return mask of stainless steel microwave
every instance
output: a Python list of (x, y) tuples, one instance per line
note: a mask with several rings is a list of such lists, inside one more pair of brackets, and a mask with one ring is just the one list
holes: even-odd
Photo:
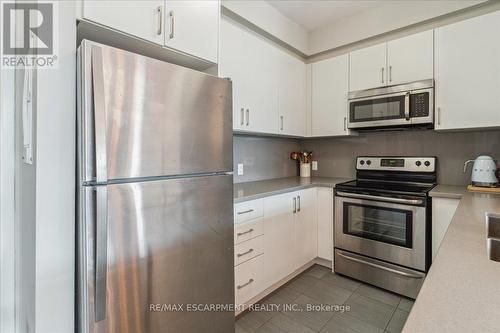
[(434, 124), (434, 80), (426, 80), (418, 81), (406, 84), (366, 90), (348, 93), (349, 105), (348, 128), (353, 129), (378, 129), (388, 127), (396, 127), (419, 126), (432, 128)]

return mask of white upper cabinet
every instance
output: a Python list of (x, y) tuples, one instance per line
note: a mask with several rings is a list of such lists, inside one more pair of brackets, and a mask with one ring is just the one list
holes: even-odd
[(403, 38), (390, 41), (387, 43), (388, 85), (394, 85), (433, 78), (433, 30), (431, 30), (411, 35)]
[(383, 86), (387, 84), (386, 56), (387, 46), (386, 42), (351, 52), (350, 55), (350, 91), (355, 91), (368, 89)]
[(415, 34), (405, 37), (351, 52), (350, 57), (350, 91), (355, 91), (405, 83), (433, 78), (433, 30)]
[(99, 0), (83, 0), (82, 9), (82, 14), (83, 18), (146, 40), (163, 45), (164, 43), (164, 30), (162, 26), (163, 22), (164, 8), (164, 0), (124, 1), (109, 0), (105, 1)]
[(348, 135), (349, 131), (347, 128), (347, 100), (349, 76), (349, 62), (347, 54), (317, 62), (312, 64), (311, 85), (311, 136), (329, 136)]
[(307, 128), (306, 97), (306, 66), (304, 62), (281, 50), (277, 50), (278, 54), (278, 64), (279, 71), (278, 75), (279, 81), (279, 133), (284, 135), (305, 136)]
[(435, 128), (439, 130), (454, 129), (463, 129), (496, 127), (500, 126), (500, 12), (495, 12), (439, 28), (435, 30), (435, 75), (436, 115)]
[(219, 20), (220, 5), (218, 0), (204, 0), (200, 1), (188, 0), (167, 0), (165, 3), (165, 45), (169, 47), (212, 62), (217, 64), (218, 48)]
[(233, 83), (233, 129), (238, 131), (275, 134), (279, 134), (278, 98), (279, 93), (281, 60), (280, 51), (269, 42), (228, 19), (221, 19), (221, 31), (219, 65), (219, 76), (224, 77), (230, 77)]

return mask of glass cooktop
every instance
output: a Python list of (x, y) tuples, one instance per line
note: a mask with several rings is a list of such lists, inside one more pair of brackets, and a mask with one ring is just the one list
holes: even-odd
[(358, 180), (353, 180), (345, 183), (337, 184), (336, 187), (338, 189), (351, 190), (360, 190), (382, 192), (380, 191), (387, 192), (409, 193), (414, 194), (426, 194), (436, 185), (431, 183), (428, 184), (422, 183), (400, 182), (388, 181)]

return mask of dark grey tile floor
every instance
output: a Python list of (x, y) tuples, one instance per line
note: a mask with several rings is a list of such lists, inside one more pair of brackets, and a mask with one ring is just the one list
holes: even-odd
[[(236, 323), (236, 332), (241, 333), (257, 332), (262, 333), (295, 332), (299, 333), (318, 332), (356, 332), (360, 333), (369, 332), (386, 332), (395, 333), (401, 331), (413, 304), (411, 300), (359, 282), (333, 273), (327, 268), (315, 265), (261, 301), (265, 305), (276, 304), (281, 307), (267, 307), (265, 311), (250, 311), (238, 317)], [(349, 311), (337, 311), (331, 309), (311, 310), (311, 305), (344, 305), (344, 310), (349, 306)], [(295, 304), (295, 309), (283, 308), (283, 304)]]

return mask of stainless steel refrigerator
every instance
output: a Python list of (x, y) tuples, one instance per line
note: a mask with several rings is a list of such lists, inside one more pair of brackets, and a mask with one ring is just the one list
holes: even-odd
[[(80, 332), (184, 332), (234, 332), (234, 312), (229, 308), (209, 312), (210, 304), (234, 304), (233, 247), (232, 105), (231, 81), (89, 41), (83, 41), (78, 50), (78, 155), (77, 300), (77, 325)], [(189, 311), (196, 304), (203, 305)]]

